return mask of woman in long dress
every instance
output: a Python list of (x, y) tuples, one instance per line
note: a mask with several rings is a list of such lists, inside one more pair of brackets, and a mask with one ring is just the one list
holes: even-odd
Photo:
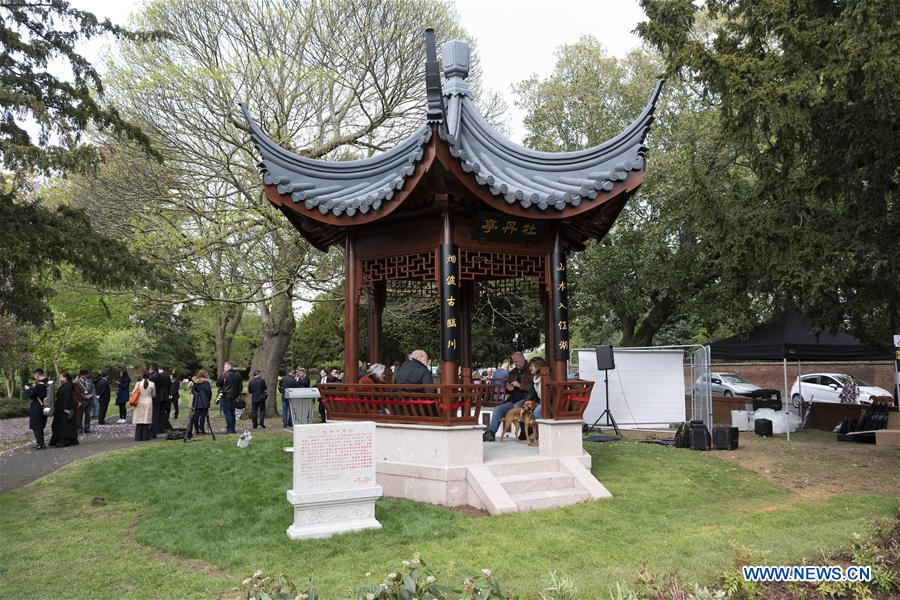
[(78, 444), (76, 412), (76, 401), (73, 380), (73, 375), (66, 373), (60, 377), (61, 385), (57, 391), (53, 422), (51, 428), (51, 436), (50, 445), (60, 447)]
[(156, 388), (154, 383), (149, 380), (149, 373), (144, 372), (135, 386), (135, 390), (139, 390), (139, 396), (138, 403), (135, 407), (133, 412), (132, 421), (135, 426), (135, 441), (146, 441), (156, 437), (151, 435), (151, 426), (153, 419), (153, 399), (156, 393)]

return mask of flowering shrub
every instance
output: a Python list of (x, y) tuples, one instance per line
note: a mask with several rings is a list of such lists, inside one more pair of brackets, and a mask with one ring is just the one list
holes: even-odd
[[(482, 569), (479, 574), (462, 575), (463, 581), (453, 580), (450, 573), (438, 573), (428, 568), (417, 553), (412, 559), (402, 561), (401, 568), (387, 574), (380, 583), (369, 582), (357, 588), (353, 600), (443, 600), (448, 599), (495, 600), (513, 598), (503, 591), (499, 582), (490, 569)], [(319, 597), (310, 584), (304, 590), (298, 590), (284, 575), (275, 578), (264, 577), (260, 571), (243, 582), (243, 590), (248, 600), (315, 600)]]

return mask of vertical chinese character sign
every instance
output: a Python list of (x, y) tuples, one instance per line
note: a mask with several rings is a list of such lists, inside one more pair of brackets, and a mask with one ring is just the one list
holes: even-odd
[(553, 325), (555, 329), (555, 343), (554, 354), (556, 360), (569, 360), (568, 300), (566, 263), (565, 254), (560, 252), (552, 253), (551, 273), (553, 313)]
[(459, 361), (459, 280), (458, 247), (454, 244), (442, 244), (441, 249), (441, 318), (442, 322), (441, 331), (441, 359), (447, 361)]

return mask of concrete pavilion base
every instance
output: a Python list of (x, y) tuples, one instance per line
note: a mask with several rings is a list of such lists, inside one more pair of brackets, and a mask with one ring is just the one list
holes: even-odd
[(590, 473), (591, 457), (582, 448), (581, 421), (552, 421), (540, 420), (541, 445), (536, 447), (511, 439), (501, 442), (482, 443), (483, 426), (448, 427), (421, 425), (376, 424), (375, 449), (377, 482), (387, 497), (403, 498), (450, 507), (468, 505), (496, 514), (550, 508), (610, 497), (611, 493)]
[(484, 426), (477, 425), (452, 427), (408, 424), (387, 424), (377, 423), (375, 441), (376, 480), (383, 489), (385, 496), (403, 498), (445, 506), (473, 505), (467, 481), (467, 470), (470, 465), (482, 463), (482, 438)]

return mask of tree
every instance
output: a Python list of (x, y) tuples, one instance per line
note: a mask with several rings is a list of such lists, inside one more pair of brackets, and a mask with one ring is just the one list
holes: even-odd
[[(703, 89), (703, 95), (716, 100), (720, 131), (745, 157), (755, 180), (750, 193), (724, 200), (721, 212), (748, 214), (753, 227), (734, 231), (731, 244), (735, 261), (752, 267), (747, 283), (772, 296), (775, 304), (796, 304), (811, 322), (833, 329), (848, 323), (862, 339), (881, 340), (900, 325), (900, 217), (897, 200), (900, 111), (897, 104), (900, 63), (895, 56), (900, 29), (900, 5), (889, 0), (816, 2), (782, 2), (747, 0), (710, 0), (702, 10), (689, 0), (641, 0), (649, 20), (639, 25), (638, 32), (665, 56), (668, 74)], [(695, 24), (708, 16), (713, 26), (710, 36), (694, 36)]]
[[(717, 135), (715, 107), (689, 86), (676, 81), (667, 83), (647, 145), (650, 149), (645, 183), (630, 200), (607, 236), (571, 257), (571, 300), (573, 308), (573, 338), (585, 345), (612, 343), (627, 346), (650, 346), (661, 332), (686, 319), (710, 330), (752, 319), (756, 296), (743, 285), (741, 269), (729, 258), (731, 230), (746, 228), (746, 214), (728, 214), (719, 207), (722, 198), (739, 198), (746, 191), (751, 177), (731, 145)], [(578, 43), (560, 48), (554, 72), (545, 81), (533, 76), (516, 87), (519, 105), (526, 110), (527, 144), (544, 150), (567, 151), (595, 145), (615, 136), (641, 111), (663, 66), (659, 58), (644, 51), (634, 51), (621, 60), (606, 55), (597, 39), (585, 36)]]
[[(98, 369), (121, 365), (104, 361), (100, 355), (100, 348), (106, 338), (114, 332), (134, 327), (131, 318), (133, 310), (130, 298), (119, 294), (109, 294), (87, 283), (71, 270), (62, 271), (55, 288), (55, 293), (49, 301), (50, 316), (46, 325), (33, 329), (32, 342), (32, 351), (34, 363), (49, 372), (59, 372), (63, 370), (76, 371), (81, 368)], [(143, 351), (149, 351), (149, 347), (145, 347)]]
[[(147, 136), (137, 127), (123, 119), (115, 107), (103, 105), (97, 98), (103, 93), (103, 81), (94, 66), (76, 51), (76, 45), (81, 41), (108, 34), (119, 38), (139, 40), (158, 38), (160, 34), (154, 32), (130, 31), (113, 24), (108, 20), (99, 21), (92, 13), (75, 9), (63, 0), (8, 2), (0, 3), (0, 39), (3, 49), (0, 55), (0, 83), (4, 92), (0, 96), (0, 141), (4, 167), (20, 175), (37, 171), (45, 174), (87, 170), (96, 165), (98, 154), (95, 146), (82, 140), (89, 126), (134, 140), (146, 150), (152, 152)], [(72, 76), (62, 80), (47, 68), (52, 61), (62, 61)], [(33, 140), (26, 125), (28, 118), (38, 127), (37, 141)]]
[[(83, 203), (112, 215), (122, 211), (122, 198), (143, 210), (140, 228), (132, 226), (154, 263), (168, 265), (175, 272), (174, 291), (167, 299), (172, 305), (200, 301), (219, 310), (217, 364), (227, 357), (226, 346), (248, 303), (258, 306), (264, 329), (251, 367), (261, 369), (271, 388), (295, 327), (293, 299), (333, 288), (341, 257), (335, 252), (326, 257), (305, 243), (263, 197), (256, 155), (236, 105), (244, 100), (273, 139), (309, 157), (336, 159), (357, 158), (388, 148), (420, 125), (424, 104), (422, 28), (427, 23), (448, 37), (463, 35), (450, 8), (436, 1), (292, 0), (278, 4), (261, 0), (152, 2), (138, 17), (139, 26), (168, 31), (169, 39), (123, 43), (120, 60), (110, 69), (111, 93), (126, 115), (147, 131), (166, 159), (163, 169), (133, 158), (128, 146), (120, 147), (109, 163), (117, 166), (99, 179), (85, 182)], [(116, 223), (129, 225), (120, 215)], [(275, 409), (274, 394), (268, 406)]]
[(27, 365), (30, 356), (28, 352), (30, 348), (30, 328), (19, 323), (8, 317), (0, 317), (0, 377), (3, 381), (6, 397), (11, 398), (15, 393), (17, 376), (20, 370)]
[(316, 298), (311, 309), (299, 318), (295, 334), (292, 337), (289, 350), (286, 354), (289, 361), (286, 366), (305, 366), (311, 375), (319, 368), (339, 364), (343, 349), (343, 304), (336, 292), (323, 294)]
[(107, 287), (125, 287), (137, 281), (149, 282), (151, 278), (149, 266), (133, 253), (125, 242), (107, 237), (95, 231), (84, 212), (67, 206), (60, 206), (54, 210), (47, 208), (39, 198), (4, 197), (0, 202), (0, 314), (13, 315), (18, 321), (40, 325), (51, 315), (46, 301), (61, 283), (61, 274), (68, 269), (75, 269), (91, 284)]
[(107, 333), (100, 342), (97, 351), (98, 360), (103, 364), (104, 368), (139, 365), (145, 363), (152, 344), (150, 336), (142, 327), (127, 327), (129, 328), (116, 329)]
[[(44, 206), (42, 189), (35, 185), (34, 177), (89, 171), (97, 164), (97, 148), (83, 139), (89, 127), (134, 141), (141, 149), (153, 153), (145, 133), (121, 117), (115, 107), (102, 104), (102, 80), (93, 66), (74, 49), (79, 41), (106, 34), (129, 39), (146, 39), (157, 37), (153, 32), (131, 32), (76, 9), (61, 0), (6, 2), (0, 4), (0, 39), (3, 45), (0, 60), (0, 153), (5, 174), (0, 189), (0, 314), (11, 315), (23, 322), (39, 324), (50, 315), (46, 303), (51, 291), (49, 282), (59, 274), (61, 265), (79, 270), (87, 280), (100, 285), (120, 286), (147, 272), (146, 265), (132, 255), (126, 245), (95, 231), (82, 212), (65, 205), (53, 211)], [(71, 76), (62, 80), (47, 68), (54, 60), (64, 64)], [(36, 139), (30, 134), (28, 122), (38, 129)]]

